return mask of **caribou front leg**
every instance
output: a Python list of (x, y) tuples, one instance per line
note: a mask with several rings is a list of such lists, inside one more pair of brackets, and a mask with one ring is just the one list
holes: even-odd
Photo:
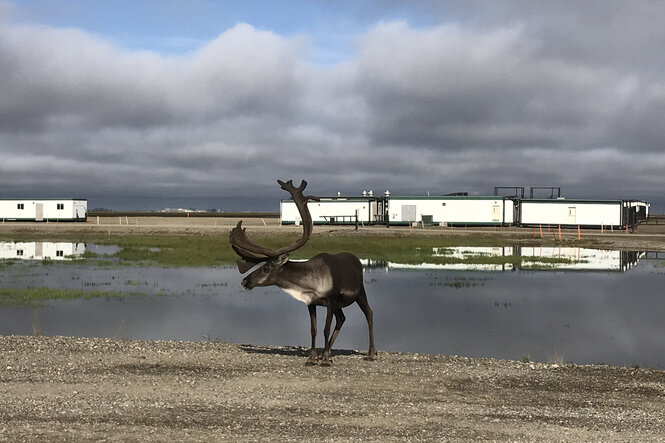
[[(332, 363), (330, 356), (335, 341), (345, 320), (345, 316), (341, 308), (330, 308), (329, 306), (326, 321), (326, 328), (324, 331), (324, 335), (326, 339), (326, 346), (325, 346), (321, 364), (327, 366)], [(335, 316), (335, 327), (331, 337), (328, 339), (331, 322), (331, 311)]]
[(321, 365), (328, 366), (331, 364), (330, 355), (331, 346), (330, 337), (330, 331), (334, 309), (331, 305), (328, 305), (324, 330), (324, 350), (322, 356)]
[(310, 317), (311, 329), (311, 347), (309, 357), (305, 365), (317, 365), (317, 353), (315, 344), (316, 340), (317, 329), (316, 312), (316, 305), (307, 305), (308, 307)]

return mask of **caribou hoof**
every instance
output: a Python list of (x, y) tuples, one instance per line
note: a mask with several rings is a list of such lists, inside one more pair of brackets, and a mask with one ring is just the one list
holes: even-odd
[(332, 360), (330, 359), (325, 359), (321, 361), (320, 365), (323, 366), (331, 366), (332, 364)]
[(315, 366), (319, 363), (315, 360), (308, 359), (305, 364), (305, 366)]

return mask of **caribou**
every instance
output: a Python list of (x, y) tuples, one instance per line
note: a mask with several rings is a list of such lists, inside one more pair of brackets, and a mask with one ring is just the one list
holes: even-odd
[[(230, 231), (229, 238), (231, 246), (240, 259), (236, 262), (240, 273), (244, 274), (259, 264), (262, 264), (241, 281), (241, 286), (248, 290), (264, 286), (277, 286), (294, 298), (306, 304), (309, 312), (311, 332), (311, 347), (306, 365), (322, 365), (331, 365), (331, 349), (345, 320), (345, 316), (342, 309), (356, 302), (365, 315), (369, 332), (369, 348), (365, 359), (374, 361), (376, 354), (373, 333), (373, 312), (369, 305), (363, 282), (363, 270), (359, 259), (353, 254), (346, 252), (334, 254), (320, 253), (306, 261), (290, 261), (288, 254), (302, 247), (309, 239), (313, 229), (313, 221), (307, 205), (308, 200), (319, 200), (315, 197), (302, 195), (308, 183), (302, 179), (300, 186), (296, 188), (291, 180), (285, 182), (277, 180), (282, 189), (289, 192), (299, 211), (302, 221), (303, 232), (301, 237), (292, 244), (274, 250), (250, 241), (246, 234), (246, 228), (242, 228), (242, 220)], [(324, 349), (321, 356), (317, 356), (316, 345), (317, 326), (316, 313), (317, 306), (326, 307), (327, 311), (324, 330)], [(334, 330), (331, 337), (330, 332), (333, 315), (336, 319)]]

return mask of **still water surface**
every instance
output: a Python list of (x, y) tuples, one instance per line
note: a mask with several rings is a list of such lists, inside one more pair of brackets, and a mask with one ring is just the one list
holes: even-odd
[[(394, 263), (366, 264), (364, 278), (370, 303), (375, 313), (375, 337), (379, 350), (451, 354), (467, 356), (566, 362), (665, 367), (665, 298), (662, 287), (665, 282), (664, 256), (637, 253), (630, 255), (597, 251), (572, 251), (576, 255), (590, 254), (597, 259), (581, 261), (579, 270), (569, 265), (563, 270), (535, 270), (496, 268), (481, 270), (467, 270), (440, 266), (410, 266)], [(18, 260), (0, 271), (0, 288), (42, 287), (146, 294), (125, 297), (49, 301), (41, 307), (0, 307), (0, 334), (32, 334), (36, 328), (44, 335), (190, 340), (216, 339), (233, 342), (272, 345), (309, 345), (309, 322), (306, 306), (276, 288), (257, 288), (247, 292), (240, 287), (241, 275), (232, 267), (166, 269), (150, 267), (105, 266), (28, 260)], [(367, 349), (367, 331), (364, 317), (357, 305), (344, 309), (347, 319), (335, 348)], [(325, 311), (319, 310), (319, 322), (323, 320)], [(85, 251), (76, 246), (67, 251)], [(86, 246), (99, 254), (100, 248)]]

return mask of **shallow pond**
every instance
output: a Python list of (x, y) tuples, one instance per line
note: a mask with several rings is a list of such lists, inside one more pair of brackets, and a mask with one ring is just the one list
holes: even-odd
[[(409, 265), (366, 262), (364, 278), (369, 300), (375, 314), (376, 345), (379, 350), (448, 354), (555, 362), (596, 363), (665, 367), (664, 323), (665, 301), (662, 289), (665, 278), (664, 255), (610, 251), (576, 250), (515, 251), (510, 248), (489, 248), (488, 254), (512, 254), (569, 255), (578, 257), (570, 262), (527, 269), (503, 265)], [(114, 265), (103, 260), (67, 263), (65, 258), (84, 254), (86, 249), (111, 254), (114, 248), (89, 246), (72, 246), (66, 253), (47, 260), (13, 260), (0, 268), (0, 289), (51, 288), (80, 291), (95, 291), (103, 296), (89, 299), (47, 300), (40, 306), (13, 307), (0, 304), (0, 334), (40, 334), (140, 339), (213, 340), (272, 345), (309, 345), (309, 322), (306, 306), (273, 287), (244, 291), (240, 286), (241, 276), (234, 267), (186, 268), (164, 268)], [(366, 320), (356, 305), (345, 309), (347, 319), (335, 348), (367, 349)], [(441, 253), (462, 255), (468, 247)], [(30, 245), (22, 245), (24, 257), (29, 255)], [(15, 257), (10, 247), (5, 245), (6, 254)], [(323, 321), (324, 311), (319, 309), (319, 323)], [(42, 252), (51, 247), (42, 244)]]

